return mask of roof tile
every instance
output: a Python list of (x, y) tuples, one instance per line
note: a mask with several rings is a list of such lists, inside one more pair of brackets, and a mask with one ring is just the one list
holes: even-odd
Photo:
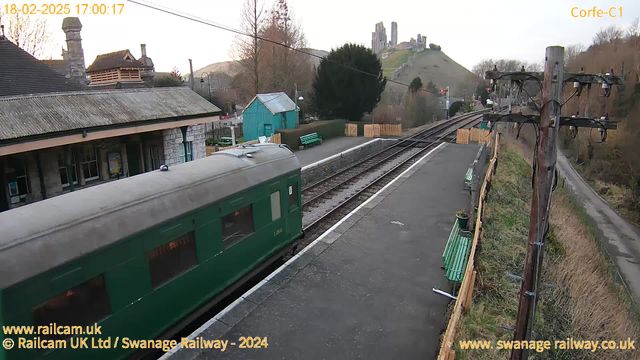
[[(132, 67), (140, 68), (144, 68), (143, 64), (132, 56), (129, 50), (123, 50), (110, 53), (98, 55), (94, 62), (87, 68), (87, 73), (92, 72), (104, 70), (115, 69), (123, 67), (131, 68)], [(130, 54), (133, 60), (124, 60), (126, 54)]]

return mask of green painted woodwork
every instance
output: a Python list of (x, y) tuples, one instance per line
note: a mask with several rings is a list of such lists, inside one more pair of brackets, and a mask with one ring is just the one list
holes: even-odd
[[(128, 239), (80, 258), (0, 292), (0, 325), (33, 325), (32, 308), (100, 274), (104, 274), (112, 314), (98, 323), (102, 326), (102, 338), (119, 336), (121, 345), (123, 336), (138, 340), (153, 339), (250, 271), (269, 257), (302, 234), (301, 211), (300, 172), (285, 175), (267, 184), (263, 184), (189, 214), (157, 226)], [(198, 265), (188, 270), (156, 288), (152, 289), (147, 257), (147, 252), (191, 231), (195, 232)], [(1, 360), (44, 359), (123, 359), (130, 355), (131, 351), (118, 345), (118, 349), (106, 350), (77, 350), (35, 351), (23, 350), (0, 353)], [(255, 232), (223, 251), (220, 217), (252, 203), (254, 227)], [(276, 191), (280, 191), (281, 218), (271, 222), (270, 194)], [(288, 186), (296, 184), (297, 206), (289, 207)]]
[(473, 170), (474, 169), (470, 167), (467, 171), (465, 175), (465, 182), (470, 183), (472, 180)]
[(461, 282), (465, 271), (471, 245), (470, 237), (464, 236), (462, 230), (459, 226), (458, 221), (455, 221), (443, 254), (443, 266), (446, 272), (445, 277), (449, 280), (455, 282)]
[(261, 136), (268, 136), (280, 129), (292, 129), (296, 127), (297, 119), (297, 111), (294, 110), (281, 113), (272, 114), (270, 110), (257, 98), (243, 111), (243, 132), (245, 141), (257, 140)]
[[(0, 360), (5, 360), (6, 358), (6, 354), (4, 346), (0, 346)], [(3, 310), (0, 306), (0, 330), (4, 324), (3, 317)], [(0, 344), (4, 340), (4, 336), (3, 331), (0, 331)], [(3, 294), (1, 290), (0, 292), (0, 305), (4, 304), (3, 303)]]
[(313, 144), (317, 142), (320, 143), (323, 141), (317, 133), (312, 133), (300, 137), (300, 140), (301, 144), (305, 146)]

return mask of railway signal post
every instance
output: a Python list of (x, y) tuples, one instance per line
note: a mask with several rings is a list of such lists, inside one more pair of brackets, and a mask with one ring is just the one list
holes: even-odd
[[(601, 122), (601, 119), (582, 117), (561, 117), (561, 109), (563, 105), (563, 85), (568, 82), (574, 83), (575, 92), (569, 99), (576, 95), (579, 96), (583, 86), (589, 87), (593, 84), (601, 84), (605, 96), (610, 96), (611, 85), (619, 85), (622, 80), (611, 73), (604, 74), (564, 74), (564, 47), (553, 46), (546, 49), (544, 73), (529, 73), (523, 72), (501, 73), (496, 70), (486, 72), (486, 78), (493, 80), (496, 85), (498, 80), (508, 80), (522, 88), (526, 81), (543, 79), (541, 89), (541, 104), (538, 108), (539, 116), (526, 116), (521, 114), (505, 113), (485, 114), (484, 119), (494, 122), (503, 122), (532, 123), (536, 131), (537, 142), (534, 157), (534, 170), (533, 193), (530, 211), (530, 226), (515, 329), (514, 341), (530, 341), (535, 319), (535, 315), (539, 292), (546, 236), (549, 228), (549, 219), (552, 195), (557, 179), (556, 168), (558, 133), (561, 126), (570, 126), (573, 131), (580, 127), (598, 128), (605, 139), (607, 129), (615, 129), (618, 125), (613, 121)], [(514, 349), (512, 349), (510, 360), (528, 359), (528, 349)]]

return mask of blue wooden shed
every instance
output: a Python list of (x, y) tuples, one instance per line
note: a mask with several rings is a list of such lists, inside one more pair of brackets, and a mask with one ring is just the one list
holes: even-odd
[(295, 103), (282, 91), (277, 93), (257, 94), (245, 108), (243, 111), (243, 125), (244, 141), (256, 140), (260, 136), (270, 136), (279, 129), (292, 129), (296, 127), (298, 123), (298, 109)]

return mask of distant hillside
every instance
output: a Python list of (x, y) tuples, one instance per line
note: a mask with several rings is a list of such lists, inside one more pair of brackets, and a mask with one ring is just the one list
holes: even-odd
[[(460, 97), (473, 94), (476, 90), (477, 84), (481, 79), (471, 72), (440, 51), (427, 49), (419, 53), (415, 53), (411, 50), (402, 50), (394, 52), (382, 60), (383, 71), (385, 76), (400, 82), (408, 84), (416, 77), (420, 77), (425, 87), (430, 80), (440, 89), (450, 86), (451, 96)], [(400, 85), (390, 83), (386, 86), (401, 93), (406, 92), (406, 88)], [(395, 76), (391, 76), (396, 69), (398, 70)]]
[(222, 73), (226, 74), (230, 76), (235, 76), (239, 72), (237, 62), (235, 61), (224, 61), (226, 62), (221, 62), (209, 64), (202, 68), (194, 71), (194, 77), (199, 78), (204, 71), (210, 74), (217, 73)]
[[(330, 53), (328, 52), (323, 50), (311, 49), (305, 49), (305, 51), (317, 56), (324, 57), (325, 57)], [(316, 66), (316, 67), (320, 64), (321, 60), (321, 59), (314, 56), (310, 56), (310, 60), (311, 64)]]
[[(236, 61), (227, 61), (223, 62), (219, 62), (210, 64), (200, 69), (194, 71), (194, 77), (199, 78), (204, 71), (210, 74), (217, 73), (223, 73), (233, 77), (239, 72), (238, 65)], [(323, 57), (329, 54), (329, 52), (323, 50), (311, 49), (305, 49), (304, 51), (308, 52), (314, 55)], [(309, 60), (312, 65), (318, 66), (321, 60), (314, 56), (310, 56)]]

